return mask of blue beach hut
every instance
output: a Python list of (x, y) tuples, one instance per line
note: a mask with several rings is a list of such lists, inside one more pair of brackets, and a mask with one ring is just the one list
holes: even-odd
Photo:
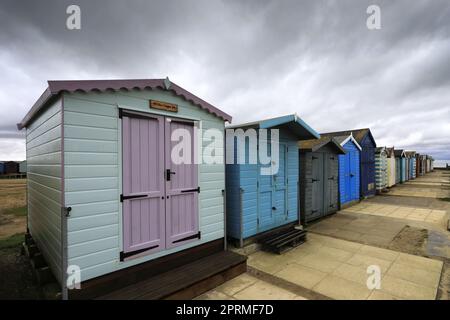
[(344, 155), (339, 155), (339, 195), (341, 208), (349, 206), (360, 200), (360, 160), (362, 148), (355, 139), (352, 134), (345, 136), (338, 136), (334, 138), (339, 142), (346, 152)]
[[(299, 163), (298, 140), (319, 139), (319, 134), (294, 114), (280, 117), (227, 127), (226, 146), (226, 187), (227, 233), (230, 238), (239, 241), (239, 245), (243, 246), (244, 242), (250, 242), (260, 234), (278, 231), (284, 226), (295, 223), (299, 216), (299, 199), (298, 195)], [(278, 129), (279, 138), (278, 155), (271, 154), (277, 150), (273, 148), (268, 133), (264, 134), (260, 129)], [(271, 161), (269, 165), (261, 163), (260, 151), (263, 147)], [(255, 147), (250, 143), (252, 139), (249, 129), (254, 129), (257, 135), (257, 146)], [(239, 150), (245, 150), (245, 161), (238, 163)], [(241, 128), (245, 134), (244, 139), (239, 139), (236, 134)], [(259, 160), (255, 163), (249, 160), (254, 156)]]

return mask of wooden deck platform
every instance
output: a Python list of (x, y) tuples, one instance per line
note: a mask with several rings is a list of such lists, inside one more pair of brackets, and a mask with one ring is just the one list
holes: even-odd
[(135, 299), (144, 300), (169, 299), (191, 299), (233, 278), (246, 271), (246, 257), (237, 254), (232, 252), (222, 251), (166, 272), (96, 298), (96, 299), (115, 300), (131, 300)]

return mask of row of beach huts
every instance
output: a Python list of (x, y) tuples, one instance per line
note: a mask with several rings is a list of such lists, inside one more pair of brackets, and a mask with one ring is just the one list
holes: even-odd
[(22, 175), (26, 174), (26, 161), (0, 161), (0, 177), (3, 176), (13, 176)]
[[(64, 298), (90, 298), (117, 292), (115, 298), (163, 298), (197, 284), (195, 295), (245, 271), (245, 258), (227, 250), (229, 241), (243, 246), (251, 242), (261, 242), (264, 247), (276, 249), (303, 241), (307, 223), (333, 213), (342, 208), (433, 170), (433, 157), (413, 152), (377, 146), (370, 129), (352, 130), (319, 134), (295, 114), (232, 126), (225, 126), (226, 122), (231, 123), (231, 116), (166, 79), (137, 80), (49, 81), (47, 88), (18, 126), (19, 130), (26, 127), (28, 208), (28, 243), (37, 248), (61, 286)], [(170, 157), (174, 143), (171, 138), (175, 130), (180, 129), (190, 132), (200, 129), (199, 144), (206, 148), (212, 144), (211, 136), (204, 134), (209, 128), (224, 132), (226, 128), (243, 129), (279, 129), (278, 170), (273, 175), (261, 174), (262, 164), (201, 162), (197, 164), (174, 163)], [(67, 290), (67, 270), (80, 270), (81, 290)], [(216, 153), (225, 159), (228, 141), (215, 139)], [(147, 278), (146, 289), (121, 291), (121, 287), (134, 285)], [(269, 142), (260, 138), (259, 144)]]

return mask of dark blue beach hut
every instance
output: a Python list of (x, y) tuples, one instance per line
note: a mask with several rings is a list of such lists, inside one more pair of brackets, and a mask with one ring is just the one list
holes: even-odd
[(320, 134), (323, 136), (329, 135), (334, 136), (347, 136), (352, 135), (361, 148), (360, 161), (360, 196), (363, 198), (374, 196), (376, 192), (375, 183), (375, 157), (376, 143), (371, 132), (369, 128), (365, 128), (363, 129), (359, 129), (344, 131)]
[[(298, 140), (319, 139), (319, 134), (294, 114), (260, 121), (227, 127), (226, 150), (228, 160), (232, 151), (234, 155), (232, 164), (227, 160), (226, 171), (226, 187), (227, 231), (229, 237), (238, 241), (242, 247), (245, 240), (295, 222), (299, 219), (298, 200), (299, 159), (298, 146)], [(261, 169), (268, 169), (267, 165), (261, 164), (259, 155), (257, 163), (250, 163), (249, 158), (252, 151), (249, 143), (251, 139), (246, 137), (242, 142), (245, 147), (245, 163), (237, 163), (238, 151), (238, 138), (229, 135), (228, 129), (243, 129), (245, 133), (247, 129), (255, 129), (258, 134), (258, 139), (256, 150), (260, 150), (263, 144), (267, 144), (267, 153), (271, 158), (271, 164), (278, 168), (269, 174), (263, 173)], [(259, 129), (279, 129), (279, 141), (278, 156), (272, 154), (270, 143), (266, 136), (259, 136)]]
[(395, 149), (394, 152), (396, 160), (396, 183), (401, 183), (405, 182), (405, 180), (406, 174), (405, 176), (406, 168), (406, 163), (405, 154), (403, 149)]

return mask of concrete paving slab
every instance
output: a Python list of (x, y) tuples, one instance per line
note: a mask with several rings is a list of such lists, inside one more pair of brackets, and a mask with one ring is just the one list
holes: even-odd
[(418, 268), (422, 268), (426, 270), (430, 270), (432, 272), (441, 272), (443, 263), (440, 261), (436, 260), (408, 254), (402, 253), (401, 252), (396, 260), (397, 263), (409, 265), (414, 265)]
[(327, 274), (327, 273), (298, 264), (294, 263), (289, 265), (282, 270), (276, 273), (275, 276), (279, 277), (283, 279), (296, 284), (305, 288), (310, 289), (320, 282)]
[(389, 238), (385, 236), (367, 234), (363, 234), (358, 240), (360, 242), (369, 245), (371, 245), (383, 247), (387, 247), (392, 240), (393, 238), (391, 237)]
[(368, 299), (369, 300), (399, 300), (399, 298), (392, 295), (384, 292), (380, 290), (373, 290)]
[(310, 234), (309, 237), (312, 237), (318, 241), (320, 241), (325, 245), (332, 248), (335, 248), (344, 250), (348, 252), (352, 252), (354, 253), (358, 251), (363, 245), (363, 244), (343, 240), (330, 237), (328, 237), (316, 234)]
[(303, 259), (297, 262), (297, 263), (302, 265), (322, 272), (329, 273), (336, 269), (342, 262), (329, 257), (330, 256), (319, 253), (314, 253), (308, 255)]
[(244, 289), (255, 283), (258, 279), (246, 273), (245, 273), (243, 274), (242, 274), (237, 277), (230, 280), (216, 288), (216, 290), (221, 292), (229, 296), (232, 296)]
[(367, 270), (366, 268), (359, 266), (355, 266), (350, 264), (344, 263), (332, 272), (332, 275), (334, 275), (344, 279), (358, 283), (362, 285), (366, 285), (368, 277)]
[(386, 249), (376, 247), (365, 245), (363, 245), (357, 253), (371, 257), (379, 258), (385, 260), (390, 261), (394, 261), (398, 258), (399, 254), (399, 252), (394, 251)]
[(334, 260), (338, 261), (343, 262), (347, 261), (350, 257), (352, 257), (354, 253), (353, 252), (328, 246), (329, 245), (325, 245), (315, 254), (319, 254)]
[(382, 280), (381, 289), (382, 291), (402, 299), (413, 300), (413, 299), (428, 300), (434, 300), (436, 297), (437, 289), (435, 289), (416, 284), (399, 278), (386, 275)]
[(387, 260), (356, 253), (354, 256), (349, 259), (346, 263), (351, 265), (361, 267), (367, 270), (368, 267), (374, 265), (379, 266), (382, 273), (387, 272), (392, 263), (392, 261)]
[(269, 274), (273, 274), (281, 270), (291, 262), (293, 262), (292, 258), (285, 255), (275, 255), (267, 252), (259, 251), (255, 253), (248, 256), (247, 264), (253, 267), (261, 270)]
[(362, 285), (356, 282), (348, 280), (332, 275), (328, 275), (313, 288), (313, 290), (325, 295), (334, 299), (357, 300), (364, 300), (368, 298), (372, 291), (368, 289), (366, 285)]
[(233, 297), (240, 300), (291, 300), (299, 298), (298, 296), (291, 292), (263, 281), (259, 280), (257, 282), (237, 293)]
[(213, 289), (195, 298), (194, 300), (235, 300), (234, 298), (223, 293), (217, 290)]
[(411, 282), (434, 289), (438, 287), (440, 278), (440, 272), (433, 272), (426, 270), (428, 269), (416, 268), (415, 266), (407, 265), (400, 263), (393, 263), (393, 264), (388, 271), (387, 275), (402, 279)]

